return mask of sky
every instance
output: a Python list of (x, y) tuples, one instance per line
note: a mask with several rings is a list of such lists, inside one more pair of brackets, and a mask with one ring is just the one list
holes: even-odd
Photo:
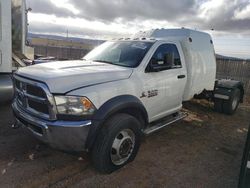
[(59, 35), (66, 36), (67, 30), (70, 37), (75, 37), (101, 39), (106, 39), (131, 36), (139, 31), (161, 28), (179, 28), (183, 27), (207, 32), (213, 37), (216, 53), (224, 55), (242, 58), (250, 58), (250, 0), (27, 0), (27, 6), (33, 9), (28, 15), (29, 25), (29, 32), (35, 33)]

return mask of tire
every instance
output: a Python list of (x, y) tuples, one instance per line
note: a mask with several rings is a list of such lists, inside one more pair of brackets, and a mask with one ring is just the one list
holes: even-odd
[(214, 102), (214, 109), (216, 112), (223, 113), (223, 100), (219, 99), (215, 99)]
[(237, 187), (242, 188), (250, 187), (250, 181), (249, 177), (250, 173), (250, 169), (247, 168), (247, 164), (249, 160), (250, 162), (250, 130), (248, 130), (248, 134), (245, 146), (243, 155), (242, 160), (240, 173), (239, 180), (239, 186)]
[(140, 145), (141, 135), (140, 124), (138, 120), (134, 117), (130, 115), (126, 114), (117, 114), (109, 119), (108, 119), (100, 131), (98, 135), (92, 151), (92, 159), (94, 167), (100, 172), (106, 174), (111, 173), (116, 170), (122, 167), (128, 163), (134, 160), (139, 149)]
[(231, 96), (229, 100), (225, 100), (223, 103), (222, 108), (223, 106), (223, 112), (226, 114), (232, 115), (237, 109), (240, 101), (240, 97), (241, 93), (239, 89), (237, 88), (233, 90)]

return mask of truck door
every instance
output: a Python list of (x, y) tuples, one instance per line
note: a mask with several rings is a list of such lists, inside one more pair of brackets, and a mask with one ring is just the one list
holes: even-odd
[(179, 52), (176, 44), (170, 43), (162, 43), (157, 47), (150, 60), (146, 68), (145, 75), (147, 83), (145, 85), (145, 90), (149, 91), (148, 96), (147, 104), (149, 109), (151, 108), (150, 114), (152, 118), (152, 120), (160, 118), (179, 110), (182, 106), (182, 99), (185, 87), (187, 74), (185, 65), (182, 63), (182, 59)]

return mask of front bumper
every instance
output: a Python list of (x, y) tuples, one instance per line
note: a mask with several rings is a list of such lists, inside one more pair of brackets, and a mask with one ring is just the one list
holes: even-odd
[(90, 120), (82, 121), (49, 121), (29, 115), (28, 113), (23, 110), (14, 102), (12, 105), (13, 112), (16, 119), (16, 123), (28, 129), (36, 138), (45, 143), (55, 148), (66, 151), (85, 151), (85, 145), (88, 135), (91, 124), (92, 124)]

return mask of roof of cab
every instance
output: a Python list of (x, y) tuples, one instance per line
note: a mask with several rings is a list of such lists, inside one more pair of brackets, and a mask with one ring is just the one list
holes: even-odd
[(146, 31), (141, 31), (132, 36), (134, 37), (132, 38), (154, 38), (155, 40), (159, 40), (173, 38), (178, 38), (194, 36), (199, 35), (208, 35), (207, 33), (198, 31), (196, 30), (188, 29), (184, 28), (178, 29), (167, 29), (161, 28), (163, 29), (154, 29)]

